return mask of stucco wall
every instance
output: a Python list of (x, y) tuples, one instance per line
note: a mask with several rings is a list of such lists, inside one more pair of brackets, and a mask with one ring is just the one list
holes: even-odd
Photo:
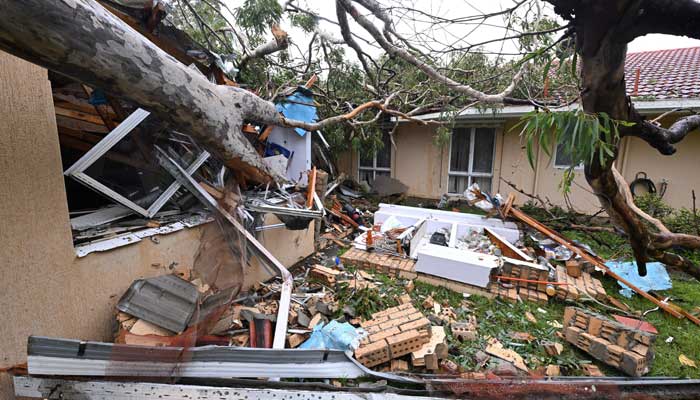
[[(664, 156), (639, 138), (628, 137), (623, 139), (621, 170), (622, 174), (628, 182), (632, 182), (639, 171), (646, 172), (649, 178), (655, 183), (657, 190), (661, 190), (661, 182), (665, 179), (668, 183), (666, 193), (662, 199), (668, 204), (675, 208), (685, 207), (692, 210), (692, 190), (696, 191), (696, 196), (700, 196), (700, 148), (700, 132), (694, 131), (687, 135), (683, 141), (676, 145), (677, 151), (673, 156)], [(660, 122), (665, 127), (670, 126), (676, 119), (666, 118)]]
[[(0, 171), (0, 300), (0, 368), (26, 361), (26, 345), (29, 334), (93, 340), (111, 340), (114, 308), (117, 301), (133, 280), (168, 273), (170, 264), (191, 268), (200, 242), (201, 228), (193, 228), (158, 237), (159, 241), (144, 240), (139, 243), (77, 259), (72, 243), (67, 202), (51, 90), (46, 70), (0, 51)], [(287, 267), (314, 252), (313, 223), (308, 229), (294, 232), (283, 229), (259, 233), (259, 240)], [(253, 263), (246, 271), (246, 284), (272, 276), (258, 263)], [(13, 398), (10, 378), (0, 373), (0, 400)], [(273, 216), (268, 216), (266, 224), (280, 222)]]
[[(697, 156), (700, 151), (700, 135), (693, 131), (679, 144), (677, 153), (672, 156), (663, 156), (640, 139), (626, 137), (621, 144), (617, 167), (630, 183), (639, 171), (645, 171), (660, 190), (663, 178), (669, 183), (664, 199), (672, 207), (692, 207), (692, 190), (696, 190), (696, 195), (700, 196), (700, 163)], [(496, 148), (494, 162), (493, 188), (504, 195), (514, 191), (516, 195), (516, 204), (522, 204), (529, 198), (515, 191), (499, 178), (502, 177), (528, 193), (534, 193), (556, 205), (567, 206), (559, 186), (565, 169), (555, 167), (552, 159), (537, 147), (535, 151), (535, 168), (531, 167), (527, 159), (525, 148), (518, 133), (510, 129), (517, 123), (517, 119), (510, 119), (499, 125), (496, 131)], [(395, 131), (396, 150), (392, 152), (392, 176), (409, 186), (409, 195), (428, 198), (438, 198), (447, 190), (449, 146), (439, 149), (432, 143), (436, 128), (423, 126), (414, 123), (405, 123)], [(575, 210), (592, 214), (601, 208), (597, 198), (592, 194), (581, 169), (577, 169), (569, 198)], [(357, 152), (348, 152), (340, 159), (339, 168), (357, 179)], [(662, 126), (670, 126), (676, 117), (662, 120)]]
[[(0, 368), (26, 361), (26, 338), (30, 334), (99, 340), (111, 339), (112, 314), (117, 300), (134, 279), (162, 274), (165, 267), (173, 263), (191, 266), (199, 241), (199, 229), (191, 229), (161, 237), (158, 244), (149, 240), (108, 252), (91, 254), (81, 259), (76, 259), (72, 243), (51, 91), (45, 70), (0, 51), (0, 183), (0, 302)], [(0, 400), (13, 398), (9, 379), (3, 377), (0, 381)]]
[(409, 195), (426, 198), (438, 198), (446, 189), (447, 181), (442, 173), (447, 171), (448, 161), (447, 145), (441, 148), (434, 145), (433, 140), (435, 133), (435, 126), (423, 126), (411, 122), (394, 134), (396, 148), (392, 155), (392, 176), (407, 185)]
[[(500, 179), (502, 177), (528, 193), (536, 193), (544, 199), (548, 199), (552, 204), (565, 206), (565, 200), (559, 188), (564, 169), (554, 167), (553, 162), (545, 152), (536, 150), (535, 168), (531, 167), (527, 159), (524, 142), (522, 144), (518, 132), (510, 130), (518, 120), (512, 119), (495, 125), (496, 133), (492, 187), (495, 191), (506, 195), (511, 192), (517, 193), (516, 204), (522, 204), (529, 199), (525, 196), (516, 192), (507, 184)], [(410, 188), (408, 194), (412, 196), (437, 199), (447, 191), (449, 154), (449, 144), (440, 149), (433, 144), (436, 126), (423, 126), (416, 123), (405, 123), (395, 131), (396, 148), (392, 153), (392, 176), (400, 180)], [(581, 212), (596, 212), (600, 207), (596, 197), (591, 194), (582, 171), (578, 170), (569, 197), (574, 207)], [(347, 152), (339, 161), (339, 169), (357, 179), (357, 152)]]

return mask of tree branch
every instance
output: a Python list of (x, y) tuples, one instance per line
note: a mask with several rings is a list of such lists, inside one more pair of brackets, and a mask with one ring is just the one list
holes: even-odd
[(648, 121), (643, 120), (639, 117), (636, 125), (625, 129), (621, 133), (625, 136), (633, 136), (638, 137), (645, 141), (655, 148), (663, 155), (671, 155), (675, 153), (677, 149), (673, 145), (681, 141), (692, 131), (700, 127), (700, 115), (692, 115), (679, 119), (667, 129)]
[(418, 59), (413, 55), (404, 49), (389, 42), (371, 21), (361, 14), (358, 11), (352, 4), (351, 0), (337, 0), (353, 18), (356, 22), (366, 30), (389, 55), (400, 58), (410, 63), (428, 75), (431, 79), (444, 84), (454, 90), (467, 95), (474, 99), (484, 103), (503, 103), (505, 98), (514, 90), (516, 85), (523, 75), (527, 64), (523, 63), (520, 69), (515, 75), (509, 86), (500, 93), (496, 94), (487, 94), (477, 90), (468, 85), (459, 83), (440, 73), (437, 69)]
[(271, 30), (273, 35), (273, 39), (253, 49), (249, 54), (245, 54), (241, 59), (238, 65), (239, 70), (241, 70), (253, 59), (258, 58), (262, 58), (270, 54), (286, 49), (289, 44), (288, 36), (287, 33), (276, 25), (272, 25)]
[(638, 17), (633, 25), (633, 29), (630, 33), (633, 38), (652, 33), (668, 34), (678, 36), (685, 36), (697, 39), (700, 39), (700, 30), (698, 30), (698, 22), (700, 19), (700, 3), (693, 0), (642, 0), (638, 7)]

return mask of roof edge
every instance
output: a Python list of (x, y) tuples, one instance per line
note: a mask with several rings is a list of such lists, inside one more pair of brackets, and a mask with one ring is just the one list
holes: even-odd
[[(519, 118), (530, 112), (535, 110), (535, 106), (507, 106), (500, 108), (481, 109), (473, 108), (469, 108), (462, 111), (455, 119), (459, 121), (468, 120), (478, 120), (495, 122), (511, 118)], [(681, 108), (700, 108), (700, 98), (675, 98), (673, 99), (662, 99), (650, 101), (633, 101), (634, 106), (639, 113), (643, 115), (654, 115)], [(444, 113), (437, 112), (411, 117), (414, 120), (419, 120), (424, 121), (445, 119)], [(578, 109), (578, 102), (565, 107), (557, 108), (558, 111), (568, 111)], [(411, 122), (408, 119), (395, 117), (391, 120), (401, 122)]]

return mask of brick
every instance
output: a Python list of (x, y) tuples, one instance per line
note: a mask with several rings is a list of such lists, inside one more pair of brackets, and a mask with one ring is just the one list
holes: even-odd
[(578, 342), (578, 338), (579, 334), (583, 331), (575, 327), (566, 327), (564, 331), (565, 337), (568, 342), (574, 344), (574, 345)]
[(397, 327), (390, 327), (392, 328), (386, 330), (380, 331), (376, 333), (369, 336), (369, 341), (371, 342), (375, 342), (386, 338), (390, 336), (396, 335), (401, 333), (400, 329)]
[(410, 330), (386, 339), (390, 349), (391, 354), (393, 358), (399, 357), (417, 350), (421, 348), (423, 344), (427, 343), (429, 339), (427, 335), (416, 330)]
[(595, 336), (599, 335), (602, 327), (603, 322), (600, 318), (593, 317), (589, 319), (588, 330), (589, 333)]
[(620, 364), (620, 368), (629, 375), (634, 376), (641, 376), (649, 372), (649, 367), (646, 358), (634, 353), (630, 352), (625, 352), (622, 357), (622, 360)]
[(382, 330), (400, 326), (400, 325), (409, 321), (406, 317), (403, 317), (395, 319), (391, 319), (379, 325)]
[(355, 351), (355, 356), (358, 361), (367, 367), (371, 367), (389, 361), (389, 348), (385, 339), (377, 342), (362, 346)]
[(409, 331), (415, 329), (417, 330), (426, 329), (430, 326), (430, 322), (427, 318), (423, 318), (410, 322), (407, 323), (400, 326), (401, 331), (404, 332)]

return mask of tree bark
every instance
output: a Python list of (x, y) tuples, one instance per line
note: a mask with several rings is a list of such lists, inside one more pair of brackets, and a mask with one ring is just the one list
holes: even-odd
[[(585, 2), (566, 0), (550, 0), (559, 15), (573, 22), (576, 35), (576, 48), (581, 60), (581, 100), (584, 111), (594, 114), (605, 112), (614, 119), (634, 122), (635, 126), (621, 128), (621, 136), (636, 136), (645, 140), (663, 154), (669, 155), (675, 152), (673, 145), (681, 140), (692, 130), (700, 126), (700, 118), (692, 116), (680, 120), (668, 129), (658, 127), (646, 121), (637, 113), (625, 91), (625, 78), (624, 71), (627, 43), (639, 35), (655, 32), (679, 33), (669, 27), (669, 22), (678, 10), (685, 10), (686, 15), (675, 15), (680, 20), (696, 19), (700, 14), (700, 5), (690, 0), (600, 0)], [(675, 254), (666, 251), (673, 245), (679, 245), (692, 249), (700, 247), (700, 237), (674, 234), (645, 217), (644, 213), (635, 206), (627, 184), (613, 166), (615, 159), (609, 159), (602, 165), (597, 157), (585, 166), (586, 179), (613, 222), (628, 234), (640, 275), (646, 275), (646, 262), (654, 259), (680, 267), (696, 277), (700, 277), (700, 270), (690, 262)], [(660, 232), (653, 231), (645, 221), (656, 227)], [(650, 15), (651, 10), (656, 10), (654, 15)]]
[(180, 63), (160, 49), (93, 0), (28, 0), (22, 1), (0, 0), (0, 48), (19, 57), (134, 102), (153, 113), (179, 131), (189, 133), (210, 151), (225, 161), (228, 166), (243, 173), (252, 180), (262, 182), (275, 178), (250, 143), (240, 131), (245, 119), (264, 123), (280, 123), (280, 117), (272, 103), (263, 100), (249, 92), (238, 88), (212, 84), (200, 73)]

